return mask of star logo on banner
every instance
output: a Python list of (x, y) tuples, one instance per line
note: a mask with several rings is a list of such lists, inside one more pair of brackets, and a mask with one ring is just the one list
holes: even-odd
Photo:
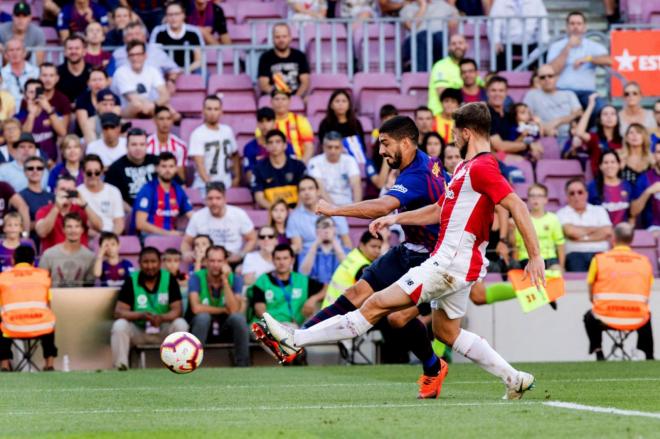
[(625, 71), (634, 71), (634, 67), (633, 63), (638, 57), (629, 54), (628, 49), (624, 49), (621, 56), (615, 56), (616, 61), (618, 62), (619, 66), (618, 70), (622, 72)]

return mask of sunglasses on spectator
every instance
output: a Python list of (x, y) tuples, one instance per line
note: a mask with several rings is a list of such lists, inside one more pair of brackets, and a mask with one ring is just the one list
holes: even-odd
[(568, 194), (570, 196), (581, 195), (585, 194), (585, 191), (583, 190), (578, 190), (574, 191), (569, 191)]
[(275, 237), (275, 235), (269, 234), (265, 235), (259, 235), (258, 238), (261, 239), (274, 239)]
[(102, 171), (85, 171), (85, 175), (88, 177), (96, 176), (97, 177), (101, 175), (102, 173)]
[(550, 79), (554, 78), (555, 75), (553, 74), (549, 74), (545, 75), (540, 75), (537, 77), (541, 80)]
[(625, 93), (624, 91), (624, 96), (627, 97), (632, 96), (636, 96), (640, 94), (639, 92), (635, 91), (626, 91)]
[(26, 169), (24, 170), (29, 171), (42, 171), (46, 168), (42, 166), (28, 166), (24, 168)]

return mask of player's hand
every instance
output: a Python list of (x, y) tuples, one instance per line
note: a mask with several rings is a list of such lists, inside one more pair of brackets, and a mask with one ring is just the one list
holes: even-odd
[(316, 210), (316, 214), (321, 215), (329, 216), (333, 216), (334, 214), (335, 206), (325, 200), (321, 199), (317, 204)]
[(530, 259), (524, 270), (525, 274), (523, 280), (529, 277), (533, 285), (535, 285), (538, 291), (541, 286), (546, 286), (545, 273), (545, 264), (543, 259), (539, 256)]
[(377, 236), (378, 232), (383, 229), (387, 229), (391, 226), (396, 223), (396, 215), (389, 215), (387, 216), (381, 217), (371, 222), (369, 226), (369, 231), (373, 236)]

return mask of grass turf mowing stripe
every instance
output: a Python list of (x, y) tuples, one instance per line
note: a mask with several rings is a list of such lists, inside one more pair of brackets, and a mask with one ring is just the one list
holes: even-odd
[(543, 405), (559, 408), (597, 413), (612, 414), (622, 416), (630, 416), (651, 418), (656, 419), (660, 419), (660, 413), (646, 412), (634, 410), (625, 410), (612, 407), (604, 407), (584, 405), (580, 404), (560, 401), (551, 401), (547, 402), (543, 402)]

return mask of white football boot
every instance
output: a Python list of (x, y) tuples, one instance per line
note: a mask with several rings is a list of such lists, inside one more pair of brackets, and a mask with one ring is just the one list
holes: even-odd
[(522, 398), (524, 393), (525, 392), (534, 388), (535, 384), (535, 377), (528, 373), (520, 371), (514, 382), (507, 386), (506, 392), (502, 399), (507, 400), (517, 400)]
[(278, 342), (282, 351), (288, 355), (296, 354), (302, 349), (294, 347), (293, 342), (293, 338), (295, 329), (290, 326), (282, 324), (276, 320), (268, 313), (264, 313), (262, 318), (270, 336)]

